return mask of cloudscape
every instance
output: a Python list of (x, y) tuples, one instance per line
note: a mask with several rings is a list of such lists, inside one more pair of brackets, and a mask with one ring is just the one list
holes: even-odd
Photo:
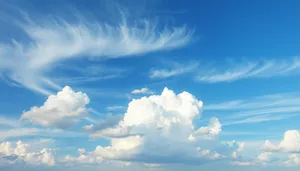
[(251, 1), (231, 0), (196, 1), (162, 0), (68, 0), (62, 1), (15, 0), (0, 2), (0, 171), (94, 171), (98, 170), (119, 171), (139, 170), (144, 171), (179, 171), (183, 170), (238, 171), (292, 171), (300, 169), (300, 128), (299, 124), (300, 100), (300, 36), (299, 11), (300, 1), (284, 0), (255, 0)]

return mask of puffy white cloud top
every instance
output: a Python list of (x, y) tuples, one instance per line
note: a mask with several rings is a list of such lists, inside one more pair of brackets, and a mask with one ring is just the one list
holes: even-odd
[(90, 99), (85, 93), (73, 91), (68, 85), (55, 95), (50, 95), (46, 101), (42, 106), (38, 107), (34, 106), (30, 110), (23, 113), (21, 119), (26, 119), (34, 123), (44, 126), (55, 126), (61, 128), (69, 128), (74, 124), (82, 117), (87, 114), (87, 110), (85, 106), (89, 103)]
[[(111, 124), (111, 127), (102, 127), (98, 129), (93, 125), (88, 125), (83, 128), (90, 131), (92, 137), (104, 137), (110, 139), (110, 145), (104, 147), (99, 145), (94, 151), (90, 152), (80, 153), (80, 157), (74, 157), (68, 156), (65, 160), (77, 162), (87, 162), (86, 159), (89, 161), (99, 161), (99, 158), (111, 160), (130, 161), (161, 164), (164, 163), (201, 163), (208, 160), (215, 160), (225, 158), (235, 159), (243, 149), (243, 145), (236, 142), (227, 144), (221, 142), (216, 138), (221, 131), (221, 124), (217, 118), (212, 118), (208, 126), (197, 129), (193, 123), (193, 119), (201, 117), (202, 111), (203, 103), (191, 94), (187, 92), (183, 92), (179, 94), (175, 94), (172, 90), (165, 88), (160, 95), (152, 95), (148, 97), (143, 97), (139, 99), (133, 99), (128, 105), (127, 111), (117, 124)], [(192, 135), (194, 137), (194, 141), (189, 140)], [(234, 153), (235, 157), (232, 157)]]
[(289, 130), (284, 133), (284, 135), (283, 140), (277, 145), (272, 144), (269, 140), (266, 141), (263, 148), (266, 151), (271, 151), (288, 152), (300, 152), (300, 132), (296, 130)]

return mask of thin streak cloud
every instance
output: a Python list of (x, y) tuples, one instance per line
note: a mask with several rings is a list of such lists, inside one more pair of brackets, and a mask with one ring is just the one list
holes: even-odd
[(213, 69), (208, 69), (199, 71), (195, 81), (207, 83), (230, 82), (243, 79), (254, 78), (265, 78), (272, 77), (287, 76), (300, 74), (300, 57), (295, 57), (291, 58), (279, 60), (266, 60), (256, 61), (240, 62), (236, 61), (232, 63), (228, 63), (222, 64), (222, 67), (216, 67)]
[(152, 69), (149, 74), (149, 77), (153, 79), (160, 79), (167, 78), (180, 75), (194, 71), (198, 66), (199, 65), (198, 62), (190, 62), (186, 64), (183, 64), (175, 62), (170, 62), (172, 63), (170, 68), (168, 69)]
[(220, 115), (220, 120), (224, 121), (224, 125), (228, 125), (250, 123), (258, 123), (262, 122), (279, 120), (288, 119), (294, 117), (300, 116), (298, 113), (300, 110), (299, 104), (300, 100), (298, 91), (294, 93), (288, 93), (268, 95), (257, 97), (252, 98), (244, 100), (234, 100), (226, 102), (223, 102), (215, 104), (210, 104), (204, 107), (204, 111), (213, 111), (226, 112)]
[(294, 92), (292, 93), (273, 94), (269, 95), (261, 96), (243, 100), (232, 100), (230, 101), (213, 104), (209, 104), (205, 106), (204, 107), (205, 110), (211, 110), (215, 111), (220, 110), (239, 110), (243, 109), (243, 110), (247, 109), (247, 110), (251, 109), (255, 109), (269, 107), (290, 107), (292, 106), (297, 107), (300, 102), (300, 93), (298, 92)]

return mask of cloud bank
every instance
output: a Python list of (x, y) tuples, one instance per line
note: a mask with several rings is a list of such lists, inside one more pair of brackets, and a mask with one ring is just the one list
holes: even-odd
[(15, 143), (15, 144), (11, 142), (4, 142), (0, 144), (0, 157), (1, 161), (6, 163), (9, 164), (13, 164), (17, 162), (19, 160), (21, 160), (28, 164), (38, 165), (43, 164), (50, 166), (56, 165), (55, 164), (55, 159), (51, 151), (51, 149), (44, 148), (40, 151), (31, 151), (30, 149), (30, 145), (28, 144), (23, 143), (22, 141), (19, 141)]

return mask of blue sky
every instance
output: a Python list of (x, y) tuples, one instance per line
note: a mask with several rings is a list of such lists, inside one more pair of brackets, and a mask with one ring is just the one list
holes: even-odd
[(0, 167), (6, 170), (97, 170), (101, 168), (109, 170), (198, 170), (251, 171), (259, 171), (267, 169), (278, 171), (299, 169), (300, 161), (299, 103), (300, 99), (299, 83), (300, 69), (299, 44), (300, 45), (299, 2), (290, 0), (284, 1), (248, 1), (244, 0), (212, 1), (141, 0), (123, 1), (116, 0), (64, 1), (43, 2), (35, 0), (15, 0), (8, 2), (1, 2), (0, 61)]

